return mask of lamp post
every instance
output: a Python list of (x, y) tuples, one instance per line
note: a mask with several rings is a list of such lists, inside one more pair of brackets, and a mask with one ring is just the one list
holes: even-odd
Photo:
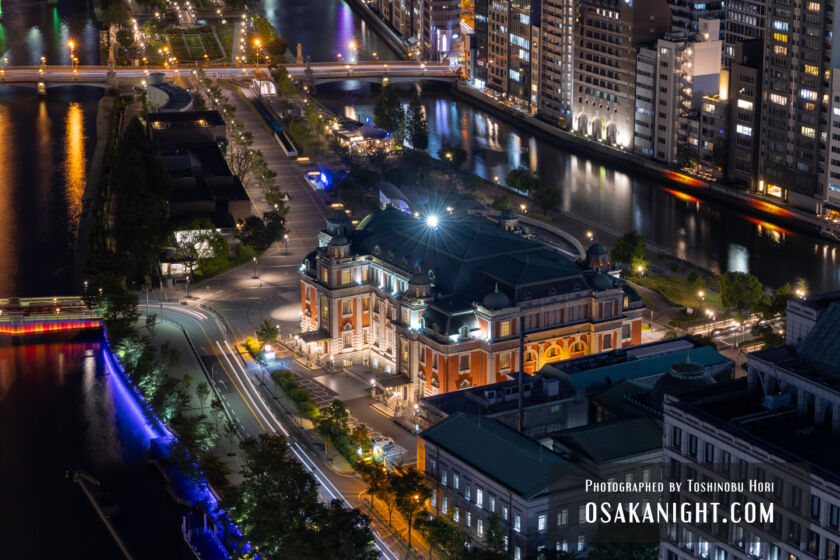
[(252, 257), (253, 267), (253, 278), (256, 279), (258, 278), (257, 273), (257, 259), (256, 257)]
[(700, 303), (700, 312), (704, 311), (703, 310), (704, 298), (705, 295), (703, 290), (699, 290), (697, 293), (698, 299)]
[(285, 254), (286, 255), (288, 255), (288, 250), (289, 238), (288, 234), (284, 234)]
[(260, 57), (261, 40), (258, 38), (254, 40), (254, 44), (256, 51), (257, 61), (257, 65), (259, 65)]
[(189, 299), (190, 295), (189, 296), (190, 281), (190, 277), (188, 274), (186, 277), (186, 298)]

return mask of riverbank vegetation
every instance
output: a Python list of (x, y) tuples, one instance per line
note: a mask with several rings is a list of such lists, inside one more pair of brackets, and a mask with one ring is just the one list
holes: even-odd
[(245, 440), (241, 446), (245, 461), (240, 472), (243, 481), (224, 502), (232, 518), (241, 532), (239, 552), (242, 558), (252, 546), (264, 558), (293, 558), (303, 560), (374, 560), (381, 555), (373, 544), (374, 537), (369, 525), (369, 519), (357, 509), (346, 509), (339, 499), (325, 505), (318, 500), (318, 482), (292, 454), (286, 439), (280, 434), (264, 434), (258, 438)]

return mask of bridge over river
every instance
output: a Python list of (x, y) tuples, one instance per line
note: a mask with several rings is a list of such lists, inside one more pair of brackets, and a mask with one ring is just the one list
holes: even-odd
[(73, 330), (102, 328), (102, 317), (94, 310), (87, 307), (80, 297), (35, 297), (33, 298), (10, 298), (0, 299), (0, 335), (16, 336), (42, 334)]

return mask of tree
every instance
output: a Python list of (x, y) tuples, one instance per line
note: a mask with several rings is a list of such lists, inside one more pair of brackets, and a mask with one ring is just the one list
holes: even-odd
[(500, 520), (498, 514), (494, 512), (487, 518), (487, 528), (485, 532), (485, 545), (488, 550), (497, 553), (504, 553), (504, 534), (500, 526)]
[(523, 166), (511, 170), (507, 175), (504, 182), (510, 187), (526, 193), (533, 193), (539, 189), (541, 184), (538, 174)]
[(358, 424), (353, 430), (351, 434), (351, 438), (354, 444), (365, 453), (369, 451), (371, 447), (370, 439), (370, 435), (366, 425), (364, 424)]
[(239, 232), (239, 236), (242, 242), (251, 247), (259, 253), (264, 251), (276, 240), (275, 231), (266, 226), (264, 220), (256, 216), (250, 216), (245, 221)]
[(394, 137), (401, 137), (404, 123), (404, 112), (394, 87), (388, 82), (382, 89), (374, 107), (374, 124), (378, 127), (390, 132)]
[(763, 342), (763, 349), (775, 348), (780, 347), (785, 345), (785, 339), (783, 335), (776, 332), (772, 325), (768, 324), (761, 325), (756, 323), (752, 330), (753, 335), (757, 336)]
[(265, 318), (256, 331), (257, 338), (263, 345), (275, 341), (279, 335), (279, 329), (273, 322)]
[(532, 191), (532, 196), (534, 201), (546, 215), (555, 208), (562, 202), (562, 192), (557, 188), (553, 186), (541, 186)]
[(413, 519), (416, 515), (424, 510), (426, 501), (431, 497), (431, 489), (425, 485), (425, 474), (413, 467), (400, 467), (391, 471), (389, 478), (396, 500), (396, 507), (406, 519), (409, 528), (408, 535), (408, 548), (411, 549)]
[(200, 408), (203, 412), (204, 407), (205, 407), (211, 391), (209, 386), (207, 382), (201, 381), (196, 387), (196, 395), (199, 401)]
[(317, 421), (317, 428), (320, 433), (334, 442), (337, 438), (347, 435), (349, 431), (348, 422), (349, 418), (349, 414), (343, 401), (334, 398), (331, 404), (321, 409), (319, 417)]
[(369, 496), (370, 504), (373, 505), (373, 499), (380, 496), (388, 482), (388, 472), (386, 467), (381, 466), (374, 462), (367, 463), (361, 460), (358, 460), (355, 468), (367, 486), (367, 491)]
[(286, 40), (279, 37), (275, 37), (275, 38), (267, 42), (264, 46), (265, 50), (274, 57), (282, 57), (286, 52), (288, 48), (288, 43)]
[(204, 95), (199, 91), (197, 90), (192, 92), (193, 96), (193, 111), (207, 111), (207, 106), (206, 101)]
[(626, 233), (619, 237), (612, 249), (610, 253), (610, 257), (613, 262), (623, 263), (632, 267), (630, 271), (637, 271), (641, 265), (643, 270), (647, 268), (647, 262), (648, 258), (645, 239), (634, 230)]
[(451, 514), (445, 518), (441, 516), (418, 517), (414, 524), (415, 529), (419, 531), (431, 548), (444, 560), (461, 560), (466, 553), (465, 541), (466, 537), (463, 533), (451, 520)]
[(725, 308), (739, 312), (756, 310), (766, 303), (767, 297), (764, 293), (762, 284), (756, 277), (748, 273), (740, 272), (727, 272), (720, 277), (720, 299)]
[(413, 148), (419, 151), (425, 151), (428, 146), (428, 127), (424, 111), (419, 94), (416, 90), (409, 104), (407, 119), (408, 117), (408, 129), (409, 139)]
[(306, 557), (313, 559), (320, 559), (377, 560), (381, 555), (373, 544), (374, 537), (369, 525), (369, 518), (356, 509), (349, 510), (344, 508), (340, 500), (332, 500), (329, 506), (319, 508), (319, 514), (315, 518), (317, 529), (316, 538), (311, 541)]
[(762, 310), (762, 314), (765, 319), (769, 319), (784, 314), (787, 306), (787, 301), (792, 298), (794, 294), (793, 289), (789, 283), (787, 283), (774, 290), (772, 297), (766, 299), (766, 304)]
[(438, 159), (447, 163), (454, 169), (460, 169), (466, 160), (467, 158), (467, 153), (462, 147), (450, 145), (448, 143), (444, 142), (438, 152)]
[(121, 29), (116, 33), (117, 42), (125, 48), (129, 48), (133, 45), (134, 41), (134, 35), (130, 30), (126, 29)]
[(242, 533), (243, 540), (257, 547), (269, 557), (288, 557), (296, 554), (311, 544), (311, 529), (319, 514), (316, 479), (291, 455), (285, 438), (279, 434), (263, 434), (257, 439), (246, 439), (241, 445), (244, 463), (240, 472), (243, 480), (237, 492), (232, 493), (228, 511)]
[(376, 551), (369, 545), (373, 540), (368, 519), (357, 510), (346, 510), (337, 500), (326, 506), (318, 502), (317, 481), (291, 454), (285, 438), (278, 434), (263, 434), (257, 439), (246, 439), (241, 445), (244, 457), (244, 465), (241, 471), (243, 482), (226, 500), (228, 511), (242, 533), (242, 545), (247, 542), (259, 549), (261, 557), (315, 560), (333, 559), (374, 560)]
[(126, 0), (111, 0), (104, 4), (101, 13), (101, 21), (106, 27), (115, 26), (121, 26), (128, 25), (130, 21), (130, 9)]

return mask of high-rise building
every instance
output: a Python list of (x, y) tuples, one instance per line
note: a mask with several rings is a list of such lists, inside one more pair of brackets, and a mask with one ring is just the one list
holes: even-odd
[(704, 146), (702, 142), (711, 138), (711, 133), (701, 136), (706, 124), (718, 114), (703, 116), (703, 109), (710, 102), (709, 97), (721, 95), (721, 54), (722, 42), (718, 39), (720, 22), (716, 20), (700, 20), (700, 31), (693, 33), (678, 31), (667, 33), (655, 43), (655, 48), (640, 49), (636, 74), (636, 103), (635, 128), (641, 132), (640, 138), (634, 140), (634, 150), (669, 164), (684, 166), (700, 163)]
[(836, 218), (840, 213), (840, 74), (834, 72), (832, 76), (831, 109), (829, 116), (831, 124), (828, 135), (827, 158), (828, 159), (822, 213)]
[(729, 135), (727, 177), (730, 183), (743, 186), (753, 191), (757, 189), (761, 103), (761, 69), (764, 56), (762, 38), (743, 42), (737, 40), (734, 44), (734, 55), (730, 63), (729, 108), (729, 121), (728, 125)]
[(488, 13), (490, 0), (475, 0), (474, 5), (474, 24), (473, 33), (469, 40), (468, 62), (469, 66), (469, 76), (476, 87), (481, 88), (485, 87), (487, 82), (488, 64)]
[(540, 80), (538, 110), (541, 117), (563, 128), (571, 128), (572, 114), (572, 98), (574, 91), (574, 63), (573, 59), (575, 10), (574, 0), (542, 0), (540, 28), (540, 56), (538, 60)]
[(665, 0), (641, 0), (634, 2), (619, 0), (581, 0), (576, 8), (578, 16), (574, 31), (575, 91), (573, 95), (573, 126), (576, 131), (612, 145), (632, 148), (634, 130), (636, 65), (639, 48), (654, 41), (669, 30), (672, 16)]
[(730, 0), (726, 3), (724, 39), (724, 67), (729, 68), (733, 60), (738, 60), (735, 44), (739, 41), (745, 42), (756, 39), (764, 41), (765, 19), (767, 11), (767, 0)]
[(829, 113), (831, 109), (831, 81), (833, 2), (818, 0), (790, 4), (787, 0), (771, 0), (768, 4), (765, 32), (765, 62), (763, 67), (760, 147), (759, 192), (773, 199), (810, 211), (818, 211), (824, 196), (824, 176), (826, 172), (826, 148), (829, 131)]
[[(696, 32), (700, 31), (700, 22), (702, 19), (711, 20), (723, 20), (726, 13), (724, 0), (708, 0), (704, 1), (688, 0), (667, 0), (672, 14), (672, 25), (674, 30), (681, 30), (689, 32)], [(710, 39), (723, 39), (722, 35)], [(720, 35), (721, 29), (717, 29)]]
[(538, 97), (539, 28), (540, 4), (539, 0), (488, 0), (487, 11), (487, 71), (486, 86), (500, 93), (515, 98), (524, 103), (536, 106)]
[(438, 61), (447, 58), (457, 58), (460, 54), (461, 33), (460, 22), (460, 2), (451, 0), (422, 0), (422, 22), (421, 37), (422, 53), (424, 58)]

